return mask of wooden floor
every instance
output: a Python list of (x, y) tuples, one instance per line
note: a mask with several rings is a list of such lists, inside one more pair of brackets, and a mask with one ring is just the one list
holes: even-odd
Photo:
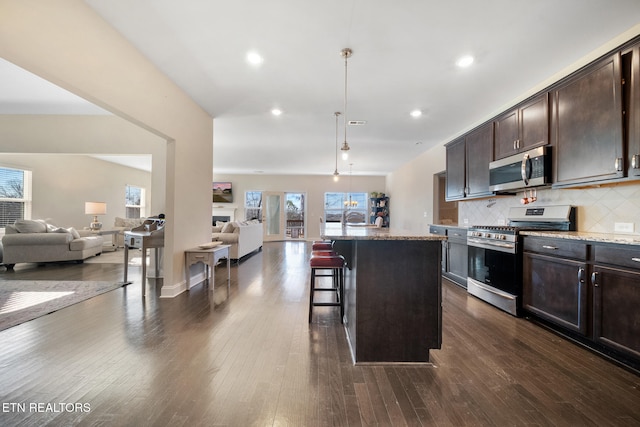
[[(525, 320), (514, 318), (480, 301), (448, 282), (443, 283), (443, 348), (432, 352), (432, 365), (401, 365), (353, 366), (335, 308), (317, 308), (313, 325), (307, 323), (308, 285), (308, 244), (297, 242), (265, 243), (263, 251), (232, 267), (231, 293), (228, 298), (222, 285), (215, 292), (201, 285), (173, 299), (160, 299), (152, 295), (141, 301), (139, 268), (130, 269), (129, 276), (135, 283), (0, 333), (0, 425), (5, 426), (360, 426), (640, 426), (640, 377), (613, 364)], [(122, 280), (121, 264), (62, 265), (16, 267), (15, 273), (0, 271), (0, 279)], [(219, 268), (216, 278), (221, 283), (226, 273)]]

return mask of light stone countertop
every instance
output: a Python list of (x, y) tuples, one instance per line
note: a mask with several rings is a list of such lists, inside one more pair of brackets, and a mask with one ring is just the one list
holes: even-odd
[(379, 228), (374, 226), (364, 225), (348, 225), (344, 227), (339, 223), (328, 223), (321, 226), (320, 234), (323, 239), (348, 240), (420, 240), (427, 241), (431, 240), (436, 241), (446, 240), (445, 236), (438, 235), (427, 233), (418, 233), (392, 228)]
[(528, 230), (526, 231), (521, 231), (520, 234), (526, 236), (530, 236), (556, 238), (599, 243), (610, 243), (632, 245), (636, 245), (640, 246), (640, 235), (615, 234), (613, 233), (597, 233), (573, 231), (540, 231)]

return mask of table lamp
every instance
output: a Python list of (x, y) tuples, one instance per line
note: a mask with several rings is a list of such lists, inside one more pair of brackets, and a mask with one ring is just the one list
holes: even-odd
[(93, 215), (93, 220), (90, 224), (90, 229), (93, 231), (99, 231), (102, 227), (102, 223), (98, 221), (98, 215), (106, 215), (106, 203), (102, 202), (85, 202), (85, 214), (89, 215)]

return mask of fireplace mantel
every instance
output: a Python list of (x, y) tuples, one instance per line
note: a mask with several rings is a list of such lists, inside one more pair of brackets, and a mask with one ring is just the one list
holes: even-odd
[(235, 221), (236, 219), (236, 210), (237, 208), (233, 206), (228, 206), (214, 205), (212, 208), (212, 215), (215, 216), (228, 216), (230, 217), (230, 221)]

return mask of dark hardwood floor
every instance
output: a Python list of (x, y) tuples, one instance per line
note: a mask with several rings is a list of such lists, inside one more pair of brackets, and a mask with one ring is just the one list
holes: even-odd
[[(451, 283), (443, 280), (443, 348), (432, 352), (432, 365), (353, 365), (335, 308), (316, 308), (312, 325), (307, 322), (309, 268), (307, 264), (309, 245), (301, 242), (266, 243), (262, 251), (232, 267), (231, 291), (228, 299), (223, 285), (212, 291), (202, 284), (173, 299), (159, 299), (155, 294), (141, 300), (139, 268), (130, 268), (129, 277), (134, 283), (0, 333), (0, 426), (314, 426), (640, 426), (640, 377), (607, 361), (523, 319), (514, 318), (470, 296)], [(16, 266), (15, 272), (0, 271), (0, 280), (122, 280), (122, 264), (84, 264), (80, 265)], [(226, 276), (223, 268), (218, 268), (216, 279), (220, 285)]]

